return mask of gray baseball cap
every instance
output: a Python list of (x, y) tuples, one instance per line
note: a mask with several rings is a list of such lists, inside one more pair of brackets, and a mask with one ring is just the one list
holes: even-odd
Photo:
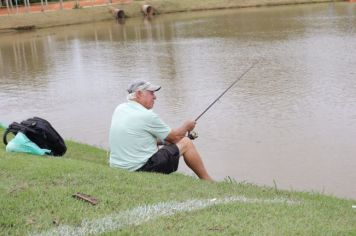
[(160, 90), (161, 86), (150, 84), (152, 83), (141, 80), (136, 80), (129, 84), (128, 89), (127, 88), (128, 93), (132, 93), (137, 91), (140, 90), (156, 91)]

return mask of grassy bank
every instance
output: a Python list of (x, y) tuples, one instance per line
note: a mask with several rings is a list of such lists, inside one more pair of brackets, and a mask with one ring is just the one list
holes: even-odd
[[(107, 162), (107, 153), (100, 149), (68, 141), (68, 152), (62, 157), (57, 158), (36, 156), (16, 153), (6, 153), (4, 145), (0, 144), (0, 231), (2, 235), (21, 235), (46, 232), (49, 236), (59, 232), (75, 234), (93, 232), (99, 229), (106, 235), (128, 234), (157, 235), (205, 235), (209, 234), (234, 235), (238, 234), (249, 235), (253, 234), (262, 235), (356, 235), (356, 210), (351, 207), (356, 204), (356, 200), (348, 200), (317, 194), (290, 192), (229, 181), (217, 183), (209, 183), (190, 177), (179, 174), (166, 175), (143, 173), (131, 173), (122, 170), (109, 168)], [(75, 199), (71, 195), (77, 192), (86, 193), (96, 198), (100, 202), (94, 206), (86, 202)], [(238, 198), (238, 200), (221, 202), (226, 197)], [(195, 200), (188, 205), (187, 200)], [(4, 129), (0, 129), (1, 137)], [(193, 210), (188, 211), (187, 205)], [(216, 200), (216, 205), (210, 202)], [(169, 202), (165, 205), (158, 204)]]
[(117, 4), (110, 6), (103, 6), (89, 7), (69, 10), (49, 11), (35, 13), (13, 14), (0, 16), (0, 32), (7, 32), (19, 29), (26, 29), (41, 28), (68, 25), (113, 19), (110, 8), (118, 8), (124, 10), (127, 17), (135, 17), (142, 16), (141, 7), (144, 4), (150, 4), (161, 14), (167, 13), (189, 11), (216, 9), (236, 8), (262, 6), (285, 5), (290, 4), (315, 3), (341, 1), (344, 0), (197, 0), (193, 1), (187, 0), (149, 0), (145, 1), (133, 1), (129, 4)]

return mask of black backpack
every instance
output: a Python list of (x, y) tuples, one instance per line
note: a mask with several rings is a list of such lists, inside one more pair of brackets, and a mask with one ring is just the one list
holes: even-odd
[(34, 117), (23, 121), (20, 123), (15, 122), (11, 123), (4, 133), (3, 137), (3, 141), (7, 146), (7, 136), (10, 132), (15, 135), (19, 132), (21, 132), (27, 136), (31, 141), (37, 144), (40, 148), (52, 150), (49, 155), (58, 156), (62, 156), (66, 152), (67, 148), (63, 139), (47, 120), (38, 117)]

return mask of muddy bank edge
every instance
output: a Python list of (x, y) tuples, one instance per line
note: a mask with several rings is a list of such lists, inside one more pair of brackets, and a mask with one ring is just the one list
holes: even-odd
[(117, 8), (124, 10), (126, 17), (142, 17), (141, 8), (143, 4), (148, 4), (154, 7), (159, 14), (189, 11), (220, 9), (234, 8), (251, 7), (268, 6), (294, 4), (316, 3), (329, 2), (340, 2), (345, 0), (193, 0), (152, 0), (150, 1), (132, 1), (132, 3), (108, 5), (64, 10), (17, 14), (6, 15), (0, 16), (0, 33), (9, 32), (19, 30), (25, 30), (37, 28), (43, 28), (76, 24), (114, 19), (110, 9)]

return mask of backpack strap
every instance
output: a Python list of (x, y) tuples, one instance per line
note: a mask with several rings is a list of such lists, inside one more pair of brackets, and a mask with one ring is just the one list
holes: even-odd
[(12, 132), (8, 129), (7, 128), (3, 135), (3, 141), (6, 146), (8, 144), (7, 139), (7, 137), (8, 133)]
[(9, 125), (9, 126), (5, 131), (3, 135), (3, 141), (6, 146), (8, 144), (7, 140), (7, 136), (9, 133), (13, 133), (15, 136), (19, 130), (20, 132), (20, 127), (21, 125), (16, 122), (14, 122)]
[(3, 141), (6, 146), (8, 144), (7, 137), (7, 136), (9, 133), (13, 133), (15, 135), (19, 132), (21, 132), (25, 134), (25, 136), (27, 132), (34, 132), (33, 129), (30, 128), (25, 126), (25, 125), (17, 123), (18, 122), (12, 122), (5, 131), (3, 137)]

